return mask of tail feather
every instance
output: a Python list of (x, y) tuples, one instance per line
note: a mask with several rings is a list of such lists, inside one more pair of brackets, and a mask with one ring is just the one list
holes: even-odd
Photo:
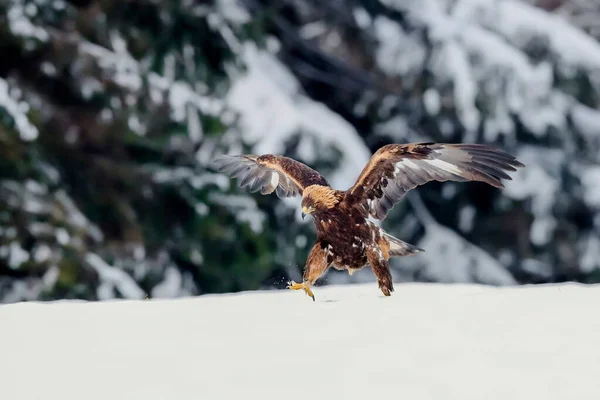
[(390, 249), (389, 252), (390, 256), (406, 256), (413, 255), (420, 252), (426, 251), (413, 245), (405, 242), (399, 239), (392, 236), (385, 232), (383, 232), (384, 237), (387, 239), (390, 245)]

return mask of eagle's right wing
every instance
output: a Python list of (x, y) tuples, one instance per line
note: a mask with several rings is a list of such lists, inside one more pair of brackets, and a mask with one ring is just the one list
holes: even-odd
[(304, 188), (314, 184), (326, 186), (330, 186), (323, 176), (303, 163), (287, 157), (269, 154), (259, 156), (253, 155), (225, 155), (215, 158), (213, 165), (216, 169), (232, 178), (238, 178), (240, 187), (249, 187), (251, 192), (259, 191), (263, 194), (269, 194), (275, 191), (278, 197), (292, 197), (298, 194), (302, 195)]
[(503, 187), (501, 179), (511, 180), (506, 171), (516, 171), (516, 168), (525, 166), (510, 154), (486, 145), (468, 144), (415, 143), (411, 144), (393, 144), (382, 147), (373, 155), (353, 186), (347, 193), (347, 198), (351, 204), (361, 207), (374, 218), (383, 220), (390, 209), (410, 190), (431, 181), (480, 181), (499, 188)]

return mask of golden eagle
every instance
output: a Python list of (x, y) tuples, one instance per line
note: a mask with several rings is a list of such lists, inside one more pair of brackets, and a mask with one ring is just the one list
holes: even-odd
[(302, 216), (309, 214), (313, 216), (317, 234), (317, 241), (310, 252), (304, 270), (302, 283), (290, 282), (288, 288), (295, 290), (302, 289), (315, 301), (310, 286), (331, 266), (339, 270), (346, 270), (351, 274), (369, 264), (377, 278), (379, 287), (386, 297), (394, 290), (388, 261), (390, 257), (412, 255), (422, 250), (389, 234), (368, 219), (383, 220), (390, 209), (410, 190), (431, 181), (481, 181), (499, 188), (503, 187), (500, 179), (511, 179), (505, 171), (514, 171), (525, 166), (510, 154), (485, 145), (468, 144), (414, 143), (410, 144), (392, 144), (381, 147), (371, 158), (352, 187), (345, 191), (333, 189), (321, 174), (302, 163), (287, 157), (269, 154), (259, 156), (253, 155), (223, 155), (214, 160), (215, 168), (233, 178), (240, 178), (239, 187), (248, 187), (250, 191), (265, 194), (275, 192), (281, 198), (302, 195)]

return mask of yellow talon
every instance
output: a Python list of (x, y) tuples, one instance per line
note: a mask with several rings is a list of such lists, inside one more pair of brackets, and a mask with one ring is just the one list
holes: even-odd
[(315, 302), (315, 297), (313, 293), (310, 288), (310, 284), (306, 282), (301, 283), (297, 283), (291, 280), (288, 284), (287, 288), (291, 290), (300, 290), (300, 289), (304, 290), (307, 295), (310, 296)]

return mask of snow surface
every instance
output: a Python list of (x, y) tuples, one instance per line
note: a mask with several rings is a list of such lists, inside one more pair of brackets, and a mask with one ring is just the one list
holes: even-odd
[(287, 291), (251, 292), (180, 299), (89, 302), (19, 303), (0, 307), (0, 355), (0, 398), (25, 400), (42, 399), (134, 400), (173, 399), (363, 399), (368, 398), (445, 399), (579, 399), (597, 399), (600, 371), (600, 319), (595, 317), (600, 299), (600, 287), (571, 284), (498, 288), (477, 285), (397, 284), (394, 296), (385, 299), (374, 284), (315, 287), (316, 303), (300, 292)]

